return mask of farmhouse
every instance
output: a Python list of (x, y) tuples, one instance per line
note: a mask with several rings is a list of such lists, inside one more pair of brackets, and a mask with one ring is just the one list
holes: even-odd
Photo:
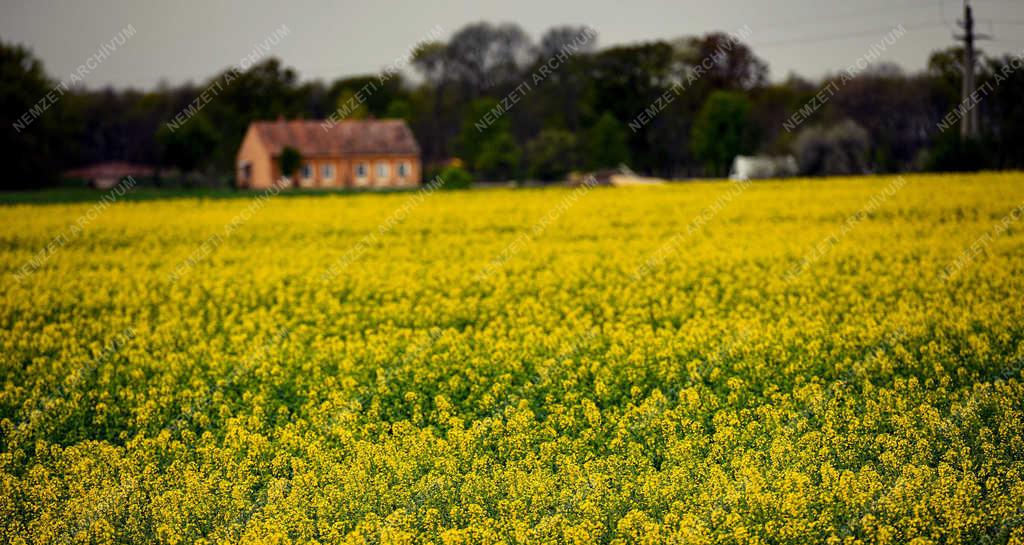
[(250, 124), (237, 154), (236, 167), (236, 186), (244, 188), (263, 189), (268, 187), (282, 176), (279, 159), (284, 148), (291, 147), (298, 151), (302, 159), (301, 166), (292, 177), (292, 185), (305, 188), (361, 188), (414, 186), (419, 183), (421, 174), (420, 148), (407, 124), (403, 120), (383, 119), (329, 121), (315, 120), (293, 120), (257, 121)]

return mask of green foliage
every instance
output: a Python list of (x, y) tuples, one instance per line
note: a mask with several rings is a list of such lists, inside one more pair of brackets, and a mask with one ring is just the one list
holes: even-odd
[(474, 167), (476, 172), (490, 180), (503, 180), (513, 178), (518, 175), (521, 157), (521, 152), (512, 135), (507, 132), (501, 132), (490, 137), (482, 146)]
[[(0, 136), (7, 166), (2, 188), (54, 180), (62, 168), (115, 159), (158, 164), (164, 149), (156, 133), (161, 126), (200, 105), (216, 134), (216, 143), (201, 161), (206, 172), (226, 177), (234, 171), (235, 154), (249, 124), (253, 120), (337, 118), (388, 117), (406, 119), (416, 133), (426, 165), (461, 157), (472, 171), (487, 165), (486, 177), (507, 168), (510, 149), (505, 138), (492, 143), (492, 136), (509, 132), (522, 151), (520, 166), (532, 164), (526, 144), (546, 129), (565, 129), (580, 138), (576, 166), (609, 167), (626, 158), (637, 171), (668, 177), (724, 172), (735, 154), (761, 150), (784, 154), (797, 135), (781, 129), (784, 122), (831, 82), (793, 78), (767, 85), (765, 64), (746, 46), (718, 33), (600, 48), (596, 36), (579, 44), (582, 27), (549, 28), (535, 44), (515, 24), (474, 23), (453, 31), (447, 40), (417, 46), (410, 65), (420, 76), (414, 86), (397, 74), (364, 74), (328, 81), (299, 81), (297, 71), (270, 57), (240, 73), (233, 67), (200, 84), (157, 88), (149, 91), (70, 88), (21, 132), (6, 130)], [(839, 87), (811, 123), (854, 118), (871, 136), (869, 156), (874, 170), (904, 170), (925, 165), (924, 154), (936, 135), (936, 123), (960, 102), (959, 50), (936, 51), (924, 73), (906, 74), (887, 69), (869, 69)], [(1024, 76), (1024, 70), (1013, 69), (1015, 56), (980, 58), (978, 88), (989, 90), (978, 111), (988, 167), (1002, 169), (1024, 168)], [(9, 127), (55, 88), (26, 49), (5, 45), (0, 60), (0, 124)], [(528, 96), (489, 121), (485, 119), (503, 97), (512, 97), (522, 82), (529, 83)], [(940, 168), (957, 149), (954, 141), (937, 142), (929, 167)], [(539, 82), (531, 77), (569, 45), (580, 47)], [(742, 92), (753, 102), (751, 108), (728, 109), (740, 101), (720, 101), (716, 91)], [(959, 168), (972, 159), (967, 154), (950, 168)], [(741, 115), (745, 109), (751, 123), (736, 122)], [(623, 132), (612, 128), (611, 119), (617, 119)], [(702, 113), (703, 126), (694, 127)]]
[(540, 132), (538, 136), (527, 144), (528, 167), (530, 176), (545, 181), (554, 181), (562, 178), (570, 171), (578, 166), (577, 153), (577, 139), (573, 133), (558, 129), (547, 129)]
[(297, 73), (291, 68), (283, 66), (277, 58), (269, 58), (252, 66), (248, 70), (238, 73), (231, 69), (217, 76), (211, 83), (219, 91), (202, 110), (218, 133), (219, 145), (215, 148), (214, 165), (226, 172), (234, 172), (235, 156), (250, 122), (257, 120), (272, 120), (280, 117), (294, 118), (304, 114), (306, 106)]
[(393, 102), (407, 100), (410, 94), (404, 87), (404, 80), (399, 72), (383, 79), (376, 74), (345, 77), (335, 81), (327, 91), (327, 98), (334, 108), (338, 108), (343, 102), (342, 96), (349, 97), (359, 96), (365, 113), (379, 118), (388, 117), (388, 110)]
[(728, 170), (730, 164), (737, 155), (750, 153), (755, 149), (756, 143), (751, 116), (751, 103), (746, 96), (738, 92), (716, 91), (708, 99), (698, 114), (691, 132), (692, 150), (696, 158), (704, 163), (708, 171), (715, 175), (724, 175)]
[(161, 145), (165, 161), (179, 168), (183, 174), (198, 171), (209, 165), (219, 141), (218, 133), (209, 120), (204, 114), (199, 113), (174, 129), (166, 125), (162, 126), (157, 132), (156, 138)]
[(456, 166), (448, 166), (443, 169), (440, 174), (443, 184), (442, 189), (465, 189), (470, 187), (473, 181), (473, 176), (463, 168)]
[(279, 167), (283, 176), (292, 177), (302, 164), (302, 156), (298, 150), (289, 146), (287, 146), (282, 149), (281, 155), (279, 157)]
[(603, 110), (612, 112), (620, 119), (631, 119), (650, 105), (651, 97), (660, 96), (665, 90), (663, 83), (671, 74), (673, 59), (673, 47), (662, 40), (649, 43), (611, 47), (596, 53), (592, 62), (595, 79), (592, 84), (596, 100)]
[(340, 120), (355, 120), (366, 119), (370, 114), (367, 104), (365, 103), (366, 97), (362, 92), (343, 89), (339, 94), (335, 104), (335, 117)]
[(623, 163), (629, 163), (629, 154), (626, 130), (611, 113), (605, 112), (589, 132), (588, 139), (588, 163), (591, 168), (615, 167)]
[(984, 145), (988, 156), (990, 168), (1005, 169), (1024, 169), (1024, 101), (1024, 69), (1021, 56), (1006, 54), (1000, 58), (990, 60), (988, 71), (993, 75), (981, 81), (979, 85), (991, 85), (996, 91), (985, 99), (983, 105), (979, 105)]
[(867, 131), (851, 120), (846, 120), (826, 129), (821, 127), (809, 127), (800, 132), (792, 147), (802, 174), (815, 176), (832, 175), (852, 175), (865, 173), (868, 169), (867, 160), (870, 144), (870, 139)]
[(510, 129), (509, 118), (505, 115), (497, 115), (493, 113), (499, 104), (498, 100), (488, 97), (472, 101), (467, 107), (462, 117), (461, 127), (457, 143), (459, 155), (466, 165), (475, 166), (485, 143), (497, 135), (508, 133)]
[(510, 120), (507, 114), (497, 114), (499, 102), (493, 98), (485, 97), (472, 102), (463, 116), (458, 142), (459, 156), (478, 175), (491, 179), (506, 179), (518, 175), (521, 159), (521, 152), (511, 132)]
[[(41, 63), (27, 48), (0, 42), (0, 147), (3, 151), (3, 175), (0, 179), (0, 189), (12, 189), (33, 187), (50, 184), (56, 181), (59, 166), (67, 160), (61, 154), (72, 142), (68, 127), (61, 122), (65, 104), (63, 95), (46, 76)], [(51, 103), (51, 98), (58, 102)]]
[(962, 71), (960, 64), (963, 58), (963, 47), (956, 46), (941, 50), (932, 52), (928, 59), (927, 68), (928, 73), (932, 80), (933, 89), (951, 104), (959, 102), (962, 86)]
[(988, 165), (988, 154), (986, 146), (980, 141), (975, 139), (962, 139), (958, 127), (952, 127), (937, 139), (935, 144), (927, 153), (924, 166), (926, 170), (938, 172), (963, 172), (982, 170)]
[(387, 118), (409, 120), (413, 119), (413, 108), (409, 101), (402, 99), (396, 99), (389, 103), (385, 116)]

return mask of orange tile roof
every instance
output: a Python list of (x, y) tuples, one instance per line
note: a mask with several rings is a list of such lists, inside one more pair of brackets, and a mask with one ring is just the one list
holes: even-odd
[(256, 121), (251, 124), (271, 155), (279, 155), (284, 146), (290, 146), (298, 150), (305, 157), (378, 154), (387, 155), (419, 155), (420, 149), (411, 130), (402, 119), (371, 119), (367, 120), (345, 120), (334, 123), (322, 120), (294, 120)]

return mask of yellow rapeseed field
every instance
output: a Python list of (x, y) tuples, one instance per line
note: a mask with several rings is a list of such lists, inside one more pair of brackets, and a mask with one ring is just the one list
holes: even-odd
[(231, 199), (101, 200), (92, 203), (0, 206), (0, 368), (0, 542), (16, 544), (110, 543), (583, 544), (1024, 543), (1024, 174), (1012, 173), (753, 182), (681, 183), (655, 187), (446, 191), (356, 195), (289, 196), (266, 193)]

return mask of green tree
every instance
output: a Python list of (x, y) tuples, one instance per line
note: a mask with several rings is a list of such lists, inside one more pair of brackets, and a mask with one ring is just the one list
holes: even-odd
[(530, 175), (541, 180), (550, 181), (560, 179), (577, 166), (577, 139), (573, 133), (558, 129), (547, 129), (540, 132), (537, 137), (530, 141), (527, 145), (527, 152)]
[[(298, 117), (302, 115), (308, 115), (304, 98), (299, 91), (298, 76), (295, 70), (285, 66), (276, 58), (268, 58), (240, 72), (232, 68), (215, 77), (205, 88), (215, 84), (220, 91), (203, 109), (203, 114), (207, 116), (218, 133), (219, 144), (214, 152), (214, 164), (224, 172), (233, 172), (236, 153), (251, 121)], [(201, 88), (194, 91), (203, 92)]]
[[(35, 58), (29, 50), (19, 45), (10, 45), (0, 42), (0, 146), (4, 151), (4, 173), (0, 182), (0, 188), (7, 189), (34, 187), (51, 183), (56, 180), (64, 154), (61, 148), (73, 140), (65, 133), (67, 129), (61, 121), (64, 104), (63, 95), (46, 76), (41, 62)], [(52, 103), (51, 98), (58, 102)]]
[(171, 129), (167, 125), (163, 125), (157, 130), (156, 138), (162, 150), (164, 161), (179, 168), (183, 174), (198, 171), (208, 166), (213, 158), (219, 142), (219, 135), (207, 117), (202, 114), (198, 114), (175, 129)]
[(691, 134), (692, 151), (697, 159), (703, 162), (710, 173), (720, 176), (726, 174), (733, 159), (738, 155), (749, 153), (755, 149), (756, 142), (751, 115), (751, 103), (746, 96), (738, 92), (718, 91), (712, 93), (697, 115)]
[(333, 116), (339, 120), (356, 120), (368, 118), (370, 113), (366, 102), (366, 96), (364, 92), (358, 93), (348, 89), (343, 89), (339, 94), (336, 103), (336, 108)]
[(290, 146), (286, 146), (282, 150), (279, 160), (279, 167), (283, 176), (291, 178), (299, 168), (302, 162), (302, 156), (298, 150)]
[(1021, 99), (1024, 95), (1024, 71), (1019, 68), (1019, 58), (1009, 55), (1005, 55), (1000, 58), (990, 60), (989, 72), (993, 74), (989, 79), (983, 81), (991, 84), (995, 89), (992, 97), (985, 100), (986, 107), (981, 110), (981, 125), (986, 152), (992, 156), (988, 168), (1009, 169), (1024, 169), (1024, 148), (1021, 144), (1024, 140), (1024, 103)]
[(938, 136), (930, 150), (924, 154), (924, 168), (929, 171), (942, 172), (965, 172), (981, 170), (990, 164), (989, 150), (981, 141), (974, 139), (963, 139), (956, 128), (951, 128)]
[(353, 97), (353, 105), (357, 102), (361, 102), (360, 115), (371, 115), (379, 118), (388, 117), (388, 110), (393, 102), (409, 99), (403, 75), (399, 72), (391, 74), (382, 81), (380, 76), (375, 74), (367, 75), (351, 76), (336, 80), (327, 88), (326, 97), (333, 106), (329, 106), (330, 110), (335, 111), (342, 106), (345, 100)]
[(385, 116), (387, 118), (410, 120), (413, 118), (413, 110), (409, 101), (402, 99), (395, 99), (389, 103)]
[(629, 161), (629, 155), (627, 135), (623, 127), (610, 112), (605, 112), (591, 129), (588, 136), (588, 154), (587, 161), (591, 168), (614, 167)]
[(497, 135), (510, 132), (510, 122), (507, 115), (496, 114), (499, 102), (495, 99), (486, 97), (475, 100), (468, 105), (463, 115), (457, 145), (460, 158), (469, 166), (474, 167), (485, 143)]
[(493, 136), (483, 144), (474, 166), (474, 170), (489, 179), (508, 179), (513, 178), (518, 175), (521, 156), (520, 150), (511, 134), (506, 131)]

